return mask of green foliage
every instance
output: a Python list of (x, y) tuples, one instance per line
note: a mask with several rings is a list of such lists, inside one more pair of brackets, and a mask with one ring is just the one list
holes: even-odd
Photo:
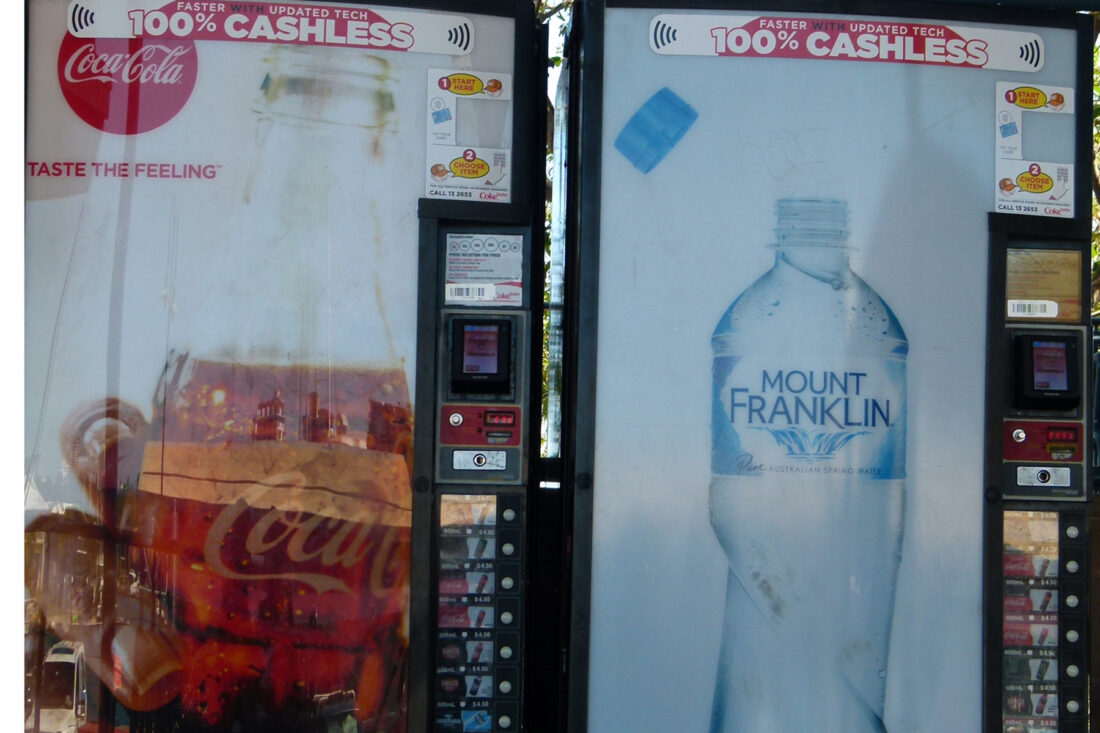
[(574, 0), (563, 0), (560, 2), (554, 2), (546, 0), (534, 0), (536, 16), (536, 21), (540, 24), (548, 21), (551, 17), (556, 15), (561, 16), (568, 15), (574, 3)]

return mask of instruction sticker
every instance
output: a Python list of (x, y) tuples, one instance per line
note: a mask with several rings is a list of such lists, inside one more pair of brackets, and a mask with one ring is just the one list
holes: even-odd
[(463, 70), (430, 69), (428, 73), (426, 191), (428, 197), (506, 203), (510, 201), (511, 135), (513, 83), (511, 74)]
[(998, 212), (1069, 218), (1074, 217), (1073, 198), (1074, 164), (1024, 160), (1022, 153), (1025, 118), (1032, 113), (1057, 114), (1073, 114), (1075, 110), (1075, 93), (1073, 88), (1068, 87), (1022, 84), (1015, 82), (998, 82), (995, 126), (996, 154), (996, 182), (995, 207)]
[(446, 238), (447, 248), (445, 266), (445, 303), (478, 306), (522, 306), (523, 268), (523, 236), (519, 234), (479, 234), (449, 233)]
[(1007, 253), (1006, 270), (1006, 317), (1011, 320), (1032, 320), (1037, 319), (1075, 323), (1079, 321), (1082, 313), (1082, 295), (1080, 281), (1081, 256), (1079, 252), (1067, 250), (1025, 249), (1009, 249)]

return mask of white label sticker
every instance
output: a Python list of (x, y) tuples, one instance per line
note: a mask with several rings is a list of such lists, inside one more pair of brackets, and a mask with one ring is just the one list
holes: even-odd
[(445, 298), (447, 303), (464, 302), (490, 302), (494, 301), (496, 288), (491, 284), (461, 285), (447, 284), (445, 287)]
[(449, 233), (447, 237), (447, 249), (445, 261), (445, 299), (447, 303), (460, 303), (466, 305), (493, 305), (516, 306), (522, 305), (523, 271), (523, 236), (518, 234), (487, 234)]
[(1008, 300), (1008, 316), (1018, 318), (1051, 318), (1058, 316), (1058, 303), (1054, 301), (1044, 300)]

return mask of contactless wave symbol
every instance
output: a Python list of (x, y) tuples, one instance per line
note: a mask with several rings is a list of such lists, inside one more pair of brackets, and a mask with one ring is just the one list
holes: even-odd
[(70, 29), (74, 36), (89, 27), (94, 23), (95, 13), (91, 10), (79, 4), (74, 2), (71, 7), (70, 22)]
[(468, 22), (463, 22), (448, 31), (447, 37), (449, 42), (463, 51), (469, 51), (472, 43), (472, 28)]
[(677, 29), (659, 20), (653, 24), (653, 47), (658, 50), (671, 43), (677, 40)]
[(1042, 48), (1039, 41), (1036, 39), (1019, 47), (1019, 58), (1028, 64), (1037, 69), (1042, 65)]

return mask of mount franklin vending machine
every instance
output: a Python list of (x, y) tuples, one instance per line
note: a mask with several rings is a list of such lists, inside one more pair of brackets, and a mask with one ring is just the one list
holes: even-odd
[(1089, 531), (1093, 465), (1090, 304), (1092, 18), (1041, 3), (661, 3), (591, 0), (579, 6), (567, 55), (571, 103), (567, 299), (577, 310), (567, 322), (568, 440), (564, 474), (572, 496), (574, 524), (568, 718), (571, 731), (676, 730), (727, 733), (978, 731), (1024, 733), (1089, 729)]

